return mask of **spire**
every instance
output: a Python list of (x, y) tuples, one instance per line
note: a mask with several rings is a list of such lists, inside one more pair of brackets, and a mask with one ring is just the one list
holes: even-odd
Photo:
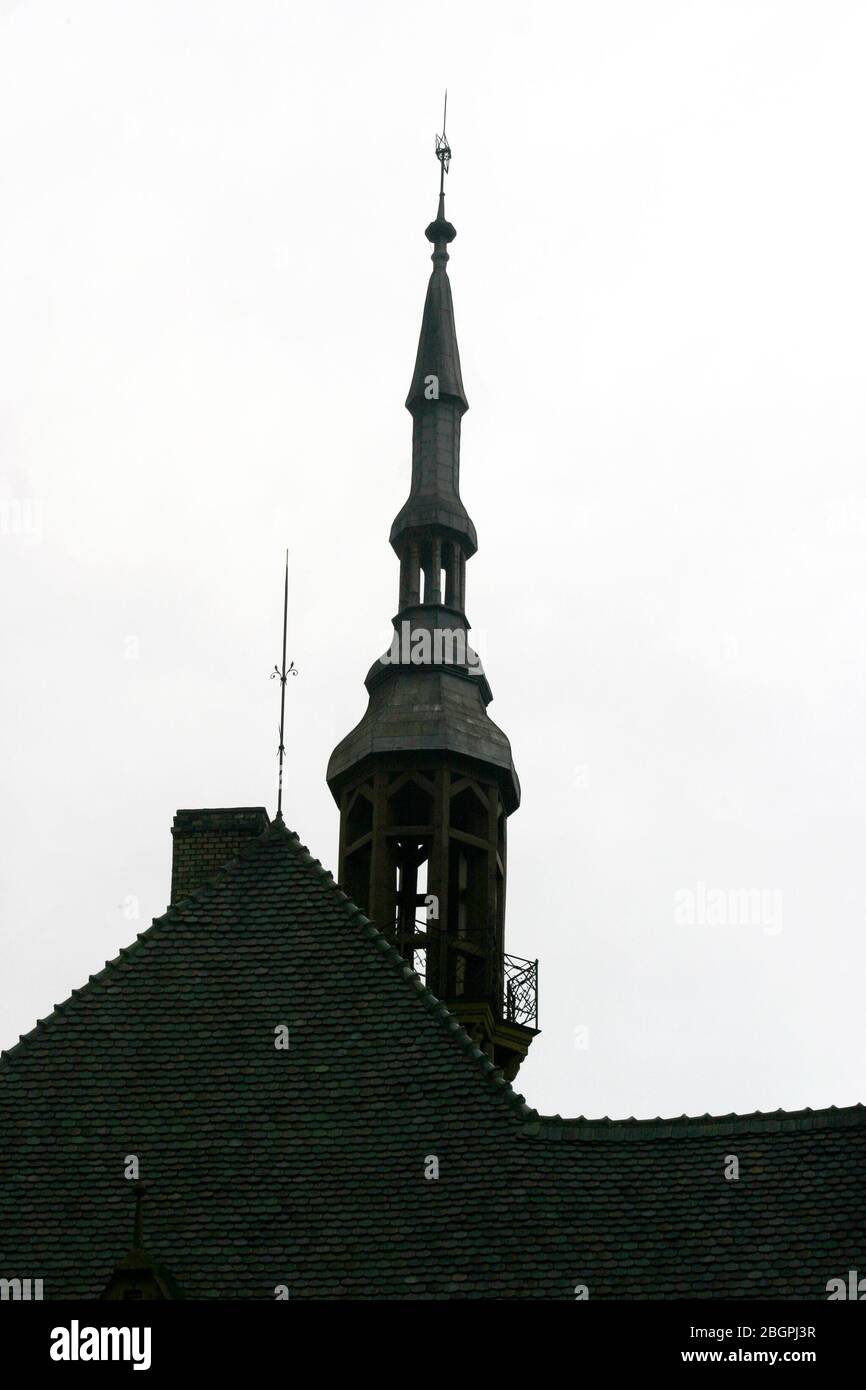
[(436, 138), (436, 156), (440, 163), (440, 184), (437, 214), (424, 233), (433, 246), (433, 270), (429, 279), (414, 370), (406, 405), (413, 418), (412, 474), (410, 495), (391, 527), (390, 542), (402, 561), (407, 543), (430, 538), (432, 527), (441, 542), (457, 545), (463, 562), (477, 550), (477, 538), (474, 526), (459, 496), (460, 421), (468, 406), (463, 384), (450, 283), (447, 272), (448, 246), (457, 235), (454, 226), (446, 219), (444, 181), (452, 155), (444, 132)]
[(430, 398), (431, 379), (435, 378), (439, 397), (452, 397), (458, 403), (461, 415), (469, 408), (463, 385), (451, 289), (446, 267), (449, 258), (447, 246), (456, 236), (456, 229), (444, 217), (444, 194), (440, 194), (439, 209), (436, 219), (427, 226), (425, 234), (434, 247), (432, 257), (434, 268), (429, 280), (414, 371), (405, 406), (413, 413)]
[(447, 274), (448, 246), (457, 233), (445, 216), (445, 179), (452, 153), (444, 132), (436, 138), (436, 156), (440, 164), (438, 212), (425, 231), (434, 249), (414, 374), (407, 405), (412, 416), (412, 464), (409, 496), (392, 524), (389, 541), (400, 562), (398, 600), (391, 645), (369, 669), (365, 682), (371, 700), (366, 717), (333, 751), (326, 780), (338, 802), (360, 767), (385, 754), (421, 758), (451, 755), (485, 765), (497, 781), (506, 816), (520, 804), (520, 789), (508, 738), (485, 713), (493, 694), (478, 655), (470, 646), (466, 599), (466, 562), (478, 551), (476, 529), (459, 495), (461, 422), (468, 405), (463, 388), (450, 287)]
[(443, 127), (435, 149), (441, 168), (437, 216), (425, 231), (434, 251), (414, 372), (406, 404), (412, 416), (412, 464), (409, 496), (391, 527), (390, 542), (400, 561), (399, 597), (391, 646), (371, 667), (365, 681), (369, 699), (365, 716), (331, 753), (326, 780), (340, 808), (339, 884), (352, 901), (388, 935), (406, 961), (511, 1080), (535, 1033), (520, 1000), (535, 994), (535, 964), (505, 954), (506, 819), (520, 804), (520, 787), (508, 738), (486, 713), (493, 693), (469, 640), (470, 625), (466, 613), (466, 563), (477, 549), (476, 531), (459, 494), (461, 421), (468, 406), (463, 386), (447, 266), (449, 245), (457, 233), (445, 215), (444, 184), (451, 153)]
[(447, 115), (447, 94), (446, 90), (442, 137), (436, 136), (436, 156), (440, 163), (440, 185), (437, 216), (426, 228), (425, 235), (434, 247), (432, 258), (434, 268), (429, 281), (414, 372), (405, 406), (413, 413), (416, 407), (431, 399), (431, 382), (435, 379), (438, 396), (452, 397), (458, 402), (461, 415), (469, 408), (463, 386), (450, 285), (446, 267), (449, 259), (447, 245), (456, 238), (456, 229), (445, 217), (445, 199), (444, 180), (449, 167), (452, 153), (445, 134), (445, 119)]
[(152, 1257), (144, 1243), (142, 1213), (143, 1200), (146, 1189), (144, 1183), (136, 1182), (134, 1190), (133, 1244), (127, 1255), (117, 1262), (101, 1295), (101, 1300), (112, 1301), (142, 1300), (147, 1301), (176, 1300), (184, 1298), (183, 1292), (170, 1273)]

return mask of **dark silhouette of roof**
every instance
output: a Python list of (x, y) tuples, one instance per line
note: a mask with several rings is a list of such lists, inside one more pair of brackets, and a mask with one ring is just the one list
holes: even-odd
[[(0, 1059), (0, 1265), (5, 1276), (28, 1272), (44, 1278), (44, 1298), (98, 1298), (129, 1245), (130, 1213), (124, 1161), (134, 1153), (149, 1189), (147, 1247), (188, 1298), (271, 1298), (282, 1284), (293, 1298), (573, 1297), (575, 1284), (587, 1284), (591, 1298), (748, 1297), (823, 1298), (827, 1281), (861, 1265), (866, 1109), (618, 1122), (542, 1118), (512, 1090), (394, 950), (283, 825), (275, 822), (205, 887), (176, 905)], [(739, 1157), (739, 1181), (722, 1177), (727, 1153)], [(275, 1028), (289, 1027), (289, 1050), (275, 1048)], [(423, 1176), (432, 1156), (438, 1158), (439, 1179)]]

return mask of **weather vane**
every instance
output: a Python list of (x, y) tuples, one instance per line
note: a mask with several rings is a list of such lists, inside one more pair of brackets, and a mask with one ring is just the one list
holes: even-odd
[(278, 796), (277, 819), (282, 820), (283, 765), (285, 752), (284, 737), (285, 699), (286, 682), (289, 675), (296, 676), (298, 672), (293, 661), (286, 667), (287, 616), (288, 606), (288, 548), (286, 552), (284, 598), (282, 657), (282, 667), (276, 666), (270, 675), (270, 679), (279, 678), (281, 689), (281, 701), (278, 755), (279, 759)]
[(446, 88), (443, 115), (443, 129), (442, 136), (436, 135), (436, 156), (441, 165), (440, 184), (440, 196), (444, 196), (444, 179), (449, 167), (451, 156), (451, 149), (447, 141), (446, 134), (447, 106), (447, 90)]

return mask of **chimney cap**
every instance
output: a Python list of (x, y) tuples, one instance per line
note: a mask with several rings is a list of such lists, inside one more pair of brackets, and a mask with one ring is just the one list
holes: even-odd
[(231, 808), (212, 808), (178, 809), (175, 814), (172, 829), (172, 835), (181, 835), (230, 831), (251, 835), (264, 833), (271, 822), (265, 807), (235, 807)]

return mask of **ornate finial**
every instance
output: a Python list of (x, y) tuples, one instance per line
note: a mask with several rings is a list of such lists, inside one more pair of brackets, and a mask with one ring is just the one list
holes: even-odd
[(285, 751), (284, 738), (285, 690), (288, 675), (296, 676), (298, 673), (293, 661), (286, 667), (287, 616), (288, 604), (288, 548), (286, 552), (284, 599), (282, 654), (282, 667), (275, 666), (270, 678), (278, 677), (281, 685), (281, 702), (278, 757), (279, 761), (278, 794), (277, 820), (282, 821), (283, 768)]
[(443, 130), (441, 136), (436, 135), (436, 156), (440, 163), (441, 168), (440, 177), (440, 215), (442, 215), (441, 206), (444, 199), (444, 183), (445, 175), (448, 171), (452, 152), (446, 137), (447, 103), (447, 88), (445, 92), (443, 119)]

